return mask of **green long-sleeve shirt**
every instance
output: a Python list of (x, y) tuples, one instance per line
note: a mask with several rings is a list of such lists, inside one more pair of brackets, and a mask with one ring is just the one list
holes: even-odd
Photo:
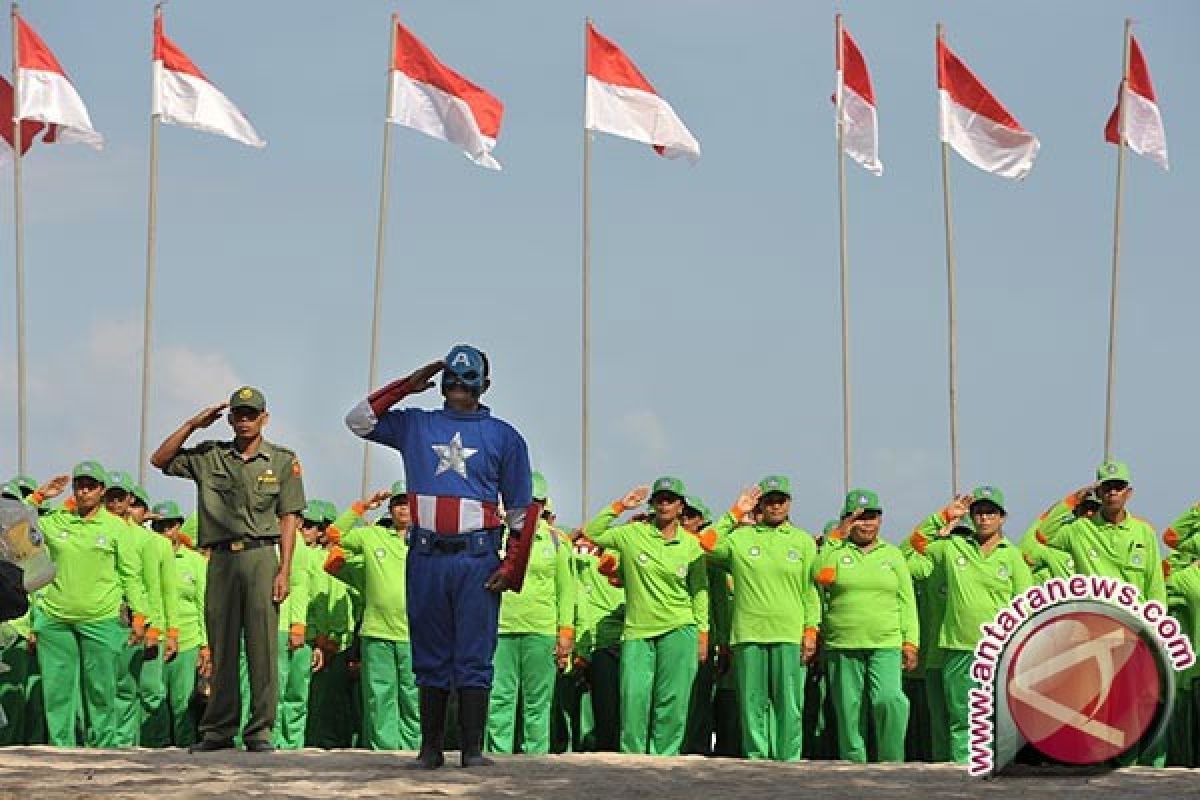
[(132, 611), (144, 615), (146, 626), (165, 634), (165, 614), (163, 602), (162, 565), (163, 552), (156, 547), (158, 536), (129, 519), (121, 520), (126, 527), (125, 538), (140, 551), (141, 569), (139, 576), (140, 585), (133, 596), (127, 596), (127, 601)]
[(1033, 583), (1032, 575), (1022, 552), (1003, 537), (990, 552), (984, 553), (974, 536), (956, 534), (928, 540), (924, 555), (915, 551), (908, 561), (913, 577), (917, 580), (940, 573), (947, 589), (944, 617), (938, 635), (938, 646), (944, 650), (973, 651), (981, 636), (980, 626), (993, 620), (996, 614)]
[(1078, 574), (1105, 576), (1119, 579), (1137, 587), (1143, 599), (1166, 603), (1166, 592), (1155, 531), (1148, 523), (1127, 513), (1120, 523), (1107, 522), (1100, 513), (1091, 518), (1079, 518), (1068, 521), (1049, 517), (1043, 521), (1040, 529), (1050, 547), (1071, 554)]
[(576, 593), (569, 543), (544, 520), (539, 522), (535, 533), (523, 587), (519, 593), (505, 592), (502, 597), (498, 631), (502, 634), (527, 634), (556, 635), (561, 628), (574, 630)]
[(576, 651), (587, 658), (595, 650), (619, 645), (623, 634), (625, 613), (625, 593), (623, 588), (611, 586), (607, 577), (599, 572), (599, 556), (587, 553), (577, 553), (573, 556), (575, 573), (577, 577), (576, 608)]
[(178, 579), (174, 615), (174, 626), (179, 632), (179, 648), (181, 652), (208, 645), (208, 641), (204, 610), (207, 579), (207, 562), (202, 555), (181, 545), (174, 551), (173, 558)]
[(56, 577), (43, 591), (43, 609), (49, 617), (64, 623), (80, 623), (116, 618), (124, 598), (128, 598), (130, 606), (136, 613), (144, 613), (145, 595), (141, 582), (142, 565), (140, 547), (131, 539), (124, 521), (101, 508), (85, 518), (64, 509), (50, 511), (39, 521), (50, 556), (56, 565)]
[[(947, 590), (944, 574), (936, 572), (920, 579), (913, 571), (913, 558), (915, 554), (910, 535), (899, 545), (913, 578), (920, 634), (918, 667), (913, 677), (923, 676), (926, 670), (936, 670), (944, 667), (945, 653), (939, 646), (938, 642), (946, 608)], [(939, 512), (922, 521), (913, 532), (914, 536), (919, 533), (929, 539), (934, 538), (946, 523), (945, 517)]]
[(348, 556), (347, 562), (336, 575), (341, 580), (344, 573), (351, 571), (351, 559), (362, 562), (362, 593), (365, 606), (363, 611), (361, 635), (391, 641), (409, 641), (409, 629), (406, 601), (406, 567), (408, 548), (402, 532), (376, 525), (356, 526), (360, 519), (351, 509), (334, 523), (342, 532), (341, 546)]
[(807, 532), (786, 522), (774, 527), (764, 525), (740, 526), (732, 514), (726, 513), (716, 527), (717, 539), (709, 557), (719, 564), (728, 566), (737, 589), (733, 599), (730, 644), (801, 643), (806, 628), (818, 628), (821, 620), (821, 600), (813, 580), (817, 551), (815, 541)]
[(1043, 536), (1042, 527), (1049, 521), (1049, 527), (1056, 528), (1075, 520), (1075, 515), (1069, 505), (1064, 501), (1059, 501), (1032, 523), (1026, 531), (1020, 542), (1020, 548), (1032, 561), (1032, 572), (1036, 582), (1041, 583), (1053, 578), (1065, 578), (1075, 574), (1075, 563), (1071, 553), (1048, 546), (1039, 540), (1039, 534)]
[[(358, 604), (357, 592), (348, 585), (323, 572), (316, 577), (316, 588), (309, 605), (307, 641), (313, 642), (317, 636), (325, 636), (336, 643), (339, 652), (347, 649), (352, 643), (356, 622), (355, 610)], [(316, 549), (317, 553), (323, 555), (324, 551)]]
[[(828, 603), (822, 626), (825, 645), (832, 649), (895, 649), (905, 643), (918, 644), (920, 637), (912, 580), (903, 555), (894, 545), (878, 540), (874, 547), (865, 551), (847, 539), (839, 546), (824, 550), (818, 557), (816, 575), (827, 569), (833, 570), (833, 580), (823, 589)], [(741, 591), (735, 580), (735, 593)]]
[(1177, 539), (1177, 544), (1167, 557), (1168, 564), (1172, 570), (1184, 569), (1194, 561), (1200, 558), (1200, 534), (1200, 503), (1186, 511), (1172, 522), (1164, 532), (1164, 537), (1173, 532)]
[(309, 604), (320, 588), (320, 577), (323, 573), (324, 551), (308, 546), (298, 534), (295, 541), (289, 586), (289, 595), (280, 606), (279, 612), (278, 631), (288, 632), (293, 625), (307, 626)]
[(652, 638), (688, 625), (696, 625), (700, 631), (707, 633), (709, 604), (705, 555), (697, 539), (680, 528), (673, 540), (666, 540), (654, 525), (644, 521), (612, 526), (618, 515), (610, 506), (601, 512), (586, 525), (585, 534), (590, 540), (603, 547), (617, 551), (621, 560), (626, 596), (626, 615), (624, 633), (626, 639)]
[[(1188, 566), (1172, 570), (1165, 583), (1171, 612), (1180, 622), (1195, 651), (1200, 642), (1200, 563), (1193, 563)], [(1194, 665), (1178, 678), (1177, 685), (1183, 688), (1190, 688), (1191, 680), (1200, 674), (1200, 663)]]

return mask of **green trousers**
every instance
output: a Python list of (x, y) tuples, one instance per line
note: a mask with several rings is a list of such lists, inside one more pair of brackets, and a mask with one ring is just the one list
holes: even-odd
[(361, 640), (362, 661), (361, 686), (363, 713), (364, 745), (371, 750), (416, 750), (419, 745), (419, 723), (418, 694), (411, 666), (411, 649), (408, 642), (392, 641), (363, 636)]
[(312, 674), (312, 646), (308, 644), (294, 650), (288, 648), (288, 631), (278, 631), (277, 659), (278, 663), (278, 700), (273, 733), (274, 746), (283, 749), (302, 749), (305, 744), (309, 707), (309, 691)]
[(800, 645), (795, 643), (750, 644), (738, 644), (733, 647), (734, 672), (739, 702), (743, 752), (746, 758), (797, 762), (802, 756), (802, 725), (806, 670), (802, 661)]
[(199, 648), (193, 648), (184, 651), (180, 651), (172, 661), (164, 664), (164, 674), (165, 697), (160, 709), (165, 716), (169, 731), (170, 743), (177, 747), (187, 747), (195, 742), (197, 721), (191, 709), (191, 700), (196, 684), (196, 671)]
[(944, 675), (944, 666), (925, 668), (925, 685), (930, 737), (931, 758), (935, 762), (949, 762), (951, 758), (950, 733), (947, 712)]
[(869, 718), (872, 723), (880, 762), (900, 762), (904, 761), (904, 740), (908, 721), (909, 705), (901, 686), (901, 654), (899, 649), (829, 650), (828, 661), (830, 681), (837, 721), (839, 758), (858, 763), (866, 763), (866, 723)]
[(25, 639), (17, 638), (7, 648), (0, 652), (0, 661), (3, 665), (0, 672), (0, 719), (7, 721), (0, 725), (0, 746), (26, 745), (29, 712), (28, 707), (28, 684), (30, 671), (36, 668), (36, 659), (28, 652)]
[(122, 736), (117, 698), (120, 665), (124, 662), (128, 632), (116, 618), (82, 623), (64, 623), (42, 614), (36, 627), (38, 662), (42, 677), (48, 743), (60, 747), (77, 747), (77, 721), (82, 713), (87, 722), (84, 745), (91, 747), (119, 748)]
[(698, 661), (698, 635), (695, 625), (687, 625), (653, 638), (625, 640), (621, 645), (620, 690), (621, 721), (620, 748), (623, 753), (662, 755), (678, 755), (683, 745), (687, 712)]
[(204, 739), (216, 741), (232, 740), (238, 733), (241, 699), (238, 671), (240, 649), (244, 641), (249, 678), (250, 714), (242, 732), (243, 741), (269, 741), (274, 726), (278, 696), (278, 608), (272, 598), (273, 581), (279, 566), (274, 547), (261, 547), (235, 552), (215, 550), (208, 561), (205, 618), (213, 664), (210, 698), (200, 725), (200, 734)]
[(969, 728), (969, 691), (974, 685), (974, 681), (971, 677), (971, 668), (974, 658), (972, 651), (946, 650), (942, 673), (944, 703), (949, 744), (950, 758), (954, 763), (963, 764), (968, 762), (970, 753)]
[(550, 716), (556, 678), (555, 649), (556, 637), (538, 634), (501, 634), (494, 655), (494, 675), (490, 699), (486, 736), (486, 748), (492, 753), (515, 753), (516, 725), (519, 706), (522, 725), (521, 734), (521, 752), (528, 754), (545, 754), (549, 752)]
[(309, 708), (307, 720), (306, 746), (333, 749), (351, 748), (357, 744), (361, 718), (356, 712), (363, 700), (360, 688), (352, 682), (348, 666), (348, 652), (344, 650), (325, 660), (324, 668), (312, 675), (309, 693)]
[(118, 718), (118, 747), (132, 747), (140, 745), (140, 736), (142, 716), (139, 694), (139, 684), (145, 646), (125, 644), (118, 667), (118, 681), (116, 699)]
[(143, 658), (138, 678), (138, 688), (141, 716), (140, 742), (141, 746), (154, 748), (165, 747), (170, 744), (170, 719), (165, 704), (167, 690), (164, 675), (163, 649), (161, 645), (154, 659)]

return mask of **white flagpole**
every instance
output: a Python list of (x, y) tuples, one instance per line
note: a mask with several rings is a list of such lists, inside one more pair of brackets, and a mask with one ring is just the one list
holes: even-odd
[(851, 395), (849, 357), (849, 275), (847, 221), (847, 201), (844, 141), (845, 126), (843, 113), (844, 93), (844, 55), (842, 14), (835, 14), (835, 44), (837, 77), (835, 98), (836, 114), (837, 171), (839, 200), (839, 229), (840, 261), (842, 405), (843, 427), (843, 492), (849, 492), (851, 484)]
[(1125, 125), (1125, 96), (1129, 79), (1129, 68), (1132, 28), (1132, 20), (1126, 18), (1124, 29), (1122, 76), (1118, 97), (1118, 145), (1112, 255), (1107, 361), (1104, 443), (1104, 460), (1112, 458), (1112, 440), (1116, 362), (1119, 278), (1123, 187), (1126, 156)]
[[(159, 87), (159, 64), (152, 63), (152, 89), (156, 94), (152, 101), (152, 110), (150, 124), (150, 148), (147, 239), (141, 389), (141, 408), (138, 462), (138, 482), (143, 486), (146, 481), (148, 454), (148, 422), (150, 401), (153, 307), (156, 278), (158, 159), (159, 116), (155, 111)], [(157, 3), (154, 10), (155, 24), (162, 19), (162, 3)]]
[[(953, 231), (949, 174), (949, 144), (943, 140), (941, 144), (941, 172), (942, 176), (947, 276), (948, 320), (948, 372), (950, 427), (951, 480), (953, 497), (959, 495), (959, 487), (958, 411), (957, 404), (957, 320), (956, 297), (956, 264), (953, 245)], [(944, 27), (939, 22), (936, 27), (936, 36), (939, 43), (943, 39)]]
[[(392, 13), (389, 31), (389, 55), (387, 65), (387, 92), (380, 185), (379, 211), (376, 242), (376, 258), (373, 295), (373, 309), (369, 363), (368, 394), (377, 387), (378, 352), (385, 254), (386, 228), (389, 195), (392, 118), (394, 111), (393, 72), (399, 15)], [(371, 445), (364, 442), (361, 482), (361, 496), (366, 497), (371, 490)]]
[(27, 373), (23, 228), (22, 175), (22, 139), (19, 90), (18, 29), (19, 12), (18, 5), (14, 2), (11, 8), (13, 112), (11, 123), (13, 127), (14, 169), (14, 222), (17, 346), (17, 383), (18, 471), (23, 474), (27, 473), (28, 467)]
[(581, 353), (581, 500), (580, 525), (584, 524), (589, 516), (589, 436), (590, 420), (589, 415), (590, 385), (590, 299), (591, 237), (590, 191), (591, 134), (587, 127), (587, 73), (588, 31), (592, 20), (585, 18), (584, 73), (585, 77), (583, 143), (582, 198), (582, 249), (581, 304), (582, 308)]

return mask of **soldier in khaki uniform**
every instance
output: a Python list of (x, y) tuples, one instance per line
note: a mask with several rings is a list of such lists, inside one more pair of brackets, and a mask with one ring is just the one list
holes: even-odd
[[(261, 434), (269, 418), (263, 393), (245, 386), (235, 391), (229, 401), (201, 411), (164, 441), (150, 459), (153, 465), (168, 475), (190, 479), (198, 485), (198, 547), (211, 549), (205, 599), (205, 618), (213, 662), (212, 695), (200, 726), (201, 740), (191, 747), (193, 753), (231, 748), (238, 731), (240, 696), (238, 669), (239, 645), (244, 640), (250, 680), (251, 714), (241, 735), (248, 751), (269, 752), (277, 702), (277, 634), (279, 605), (288, 595), (293, 548), (301, 511), (306, 507), (299, 460), (291, 450), (266, 441)], [(211, 426), (226, 409), (235, 438), (225, 441), (207, 441), (186, 449), (183, 444), (195, 431)]]

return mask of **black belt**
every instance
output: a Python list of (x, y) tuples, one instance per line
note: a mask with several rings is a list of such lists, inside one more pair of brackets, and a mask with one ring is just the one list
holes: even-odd
[(230, 552), (235, 553), (259, 548), (269, 546), (273, 546), (278, 543), (278, 539), (273, 537), (267, 538), (246, 537), (241, 539), (224, 541), (213, 544), (210, 548), (216, 552)]

